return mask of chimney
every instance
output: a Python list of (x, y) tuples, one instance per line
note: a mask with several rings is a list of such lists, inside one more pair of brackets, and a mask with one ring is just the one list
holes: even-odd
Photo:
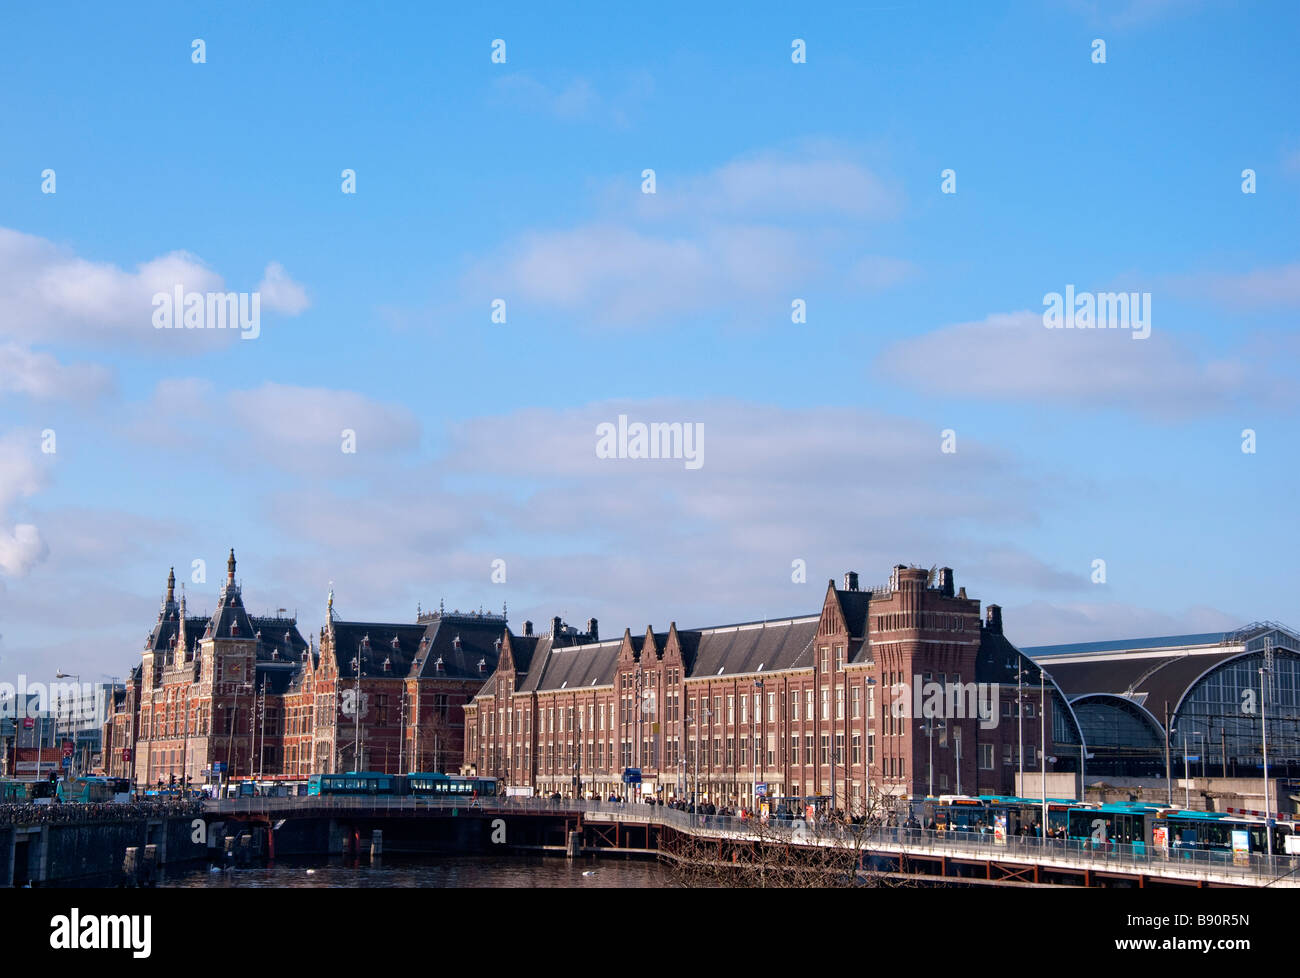
[(560, 617), (556, 616), (551, 619), (551, 637), (554, 638), (558, 637), (561, 633), (562, 622)]
[(590, 618), (587, 623), (587, 632), (593, 642), (598, 641), (598, 621), (594, 618)]
[(939, 569), (938, 576), (938, 588), (945, 597), (954, 597), (954, 574), (952, 568), (944, 567)]
[(523, 624), (523, 636), (528, 637), (533, 636), (533, 623), (526, 619)]
[(845, 572), (844, 579), (844, 590), (849, 591), (855, 591), (859, 590), (859, 586), (858, 573), (854, 571)]
[(996, 634), (1003, 634), (1003, 628), (1001, 607), (996, 604), (989, 604), (986, 609), (986, 627), (989, 632)]

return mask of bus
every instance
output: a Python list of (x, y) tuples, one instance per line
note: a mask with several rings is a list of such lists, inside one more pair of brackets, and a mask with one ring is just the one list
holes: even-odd
[(400, 777), (399, 793), (417, 796), (438, 797), (468, 797), (489, 798), (496, 797), (500, 792), (499, 782), (496, 778), (454, 776), (438, 773), (413, 773)]
[(114, 779), (98, 776), (85, 776), (60, 779), (57, 786), (57, 797), (60, 803), (82, 804), (97, 803), (109, 803), (118, 801), (121, 795), (119, 789), (124, 779)]
[(398, 794), (397, 776), (373, 772), (351, 772), (340, 774), (323, 774), (313, 775), (309, 778), (307, 794), (311, 796), (329, 795), (334, 796), (392, 795)]

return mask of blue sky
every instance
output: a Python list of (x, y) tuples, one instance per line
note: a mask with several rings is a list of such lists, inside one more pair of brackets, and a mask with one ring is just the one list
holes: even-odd
[[(344, 617), (406, 621), (419, 603), (511, 608), (511, 620), (600, 617), (603, 629), (690, 626), (816, 611), (825, 580), (851, 569), (878, 583), (894, 562), (951, 565), (972, 596), (1004, 605), (1008, 634), (1023, 645), (1206, 630), (1263, 618), (1297, 622), (1288, 556), (1296, 542), (1296, 317), (1300, 301), (1297, 9), (1286, 3), (1079, 2), (899, 4), (807, 11), (773, 4), (545, 12), (505, 4), (470, 14), (435, 5), (278, 7), (138, 5), (130, 15), (92, 5), (6, 11), (0, 56), (0, 672), (120, 674), (133, 662), (172, 564), (197, 611), (213, 606), (226, 551), (235, 546), (251, 607), (297, 609), (305, 631), (318, 629), (331, 580)], [(260, 337), (152, 329), (150, 295), (173, 281), (202, 290), (262, 291)], [(1066, 287), (1151, 293), (1152, 335), (1042, 329), (1043, 296)], [(594, 457), (595, 425), (618, 417), (704, 424), (706, 465)], [(358, 431), (357, 453), (340, 452), (341, 428)], [(507, 323), (490, 322), (492, 299), (506, 299)], [(792, 299), (807, 301), (807, 323), (791, 323)], [(940, 171), (952, 168), (958, 192), (940, 193)], [(957, 453), (940, 453), (942, 430), (956, 431)], [(806, 41), (807, 63), (791, 63), (792, 39)], [(343, 169), (356, 170), (357, 193), (341, 193)], [(489, 580), (494, 559), (506, 560), (506, 584)], [(1244, 168), (1256, 171), (1257, 193), (1241, 193)], [(656, 194), (642, 194), (643, 169), (655, 169)], [(808, 583), (791, 581), (793, 560), (806, 561)], [(491, 62), (493, 39), (506, 41), (506, 63)], [(1244, 428), (1256, 431), (1257, 452), (1241, 452)], [(191, 62), (193, 39), (205, 41), (207, 63)]]

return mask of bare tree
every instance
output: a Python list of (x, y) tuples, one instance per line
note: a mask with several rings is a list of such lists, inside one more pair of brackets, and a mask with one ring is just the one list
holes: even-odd
[(890, 804), (877, 800), (849, 815), (839, 812), (811, 819), (746, 818), (742, 819), (697, 815), (689, 829), (666, 829), (661, 836), (661, 849), (670, 864), (670, 879), (675, 886), (700, 887), (808, 888), (813, 887), (885, 887), (913, 885), (895, 874), (896, 863), (906, 855), (877, 855), (872, 845), (886, 839), (895, 847), (907, 838), (907, 826)]

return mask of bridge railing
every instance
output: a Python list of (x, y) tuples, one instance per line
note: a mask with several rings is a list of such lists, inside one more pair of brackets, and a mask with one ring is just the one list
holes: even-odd
[(287, 817), (295, 813), (339, 812), (383, 816), (457, 811), (465, 813), (583, 815), (602, 821), (652, 822), (703, 835), (785, 844), (833, 846), (861, 851), (884, 850), (975, 858), (1054, 862), (1136, 872), (1170, 870), (1241, 878), (1243, 882), (1266, 883), (1274, 879), (1300, 883), (1300, 856), (1221, 852), (1176, 846), (1166, 847), (1093, 842), (1086, 840), (1006, 836), (1000, 843), (992, 833), (929, 830), (904, 826), (850, 825), (828, 821), (767, 820), (696, 814), (661, 806), (636, 803), (527, 797), (331, 796), (301, 796), (289, 798), (257, 797), (207, 801), (204, 806), (206, 814)]

